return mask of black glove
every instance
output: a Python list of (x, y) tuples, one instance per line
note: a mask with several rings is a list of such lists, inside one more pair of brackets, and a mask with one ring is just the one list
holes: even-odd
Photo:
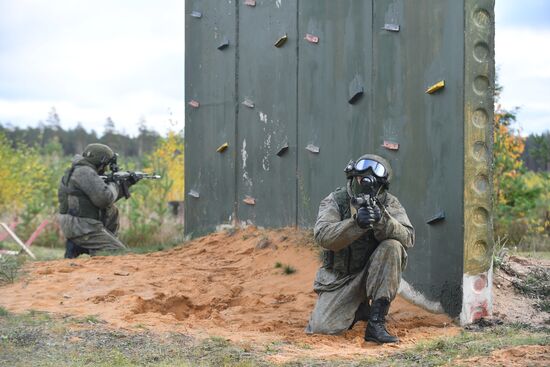
[(127, 200), (131, 195), (129, 188), (131, 185), (128, 179), (123, 181), (121, 181), (119, 186), (122, 194)]
[(368, 206), (359, 208), (357, 212), (355, 220), (359, 227), (364, 229), (367, 228), (373, 224), (379, 222), (381, 218), (381, 209), (376, 205)]

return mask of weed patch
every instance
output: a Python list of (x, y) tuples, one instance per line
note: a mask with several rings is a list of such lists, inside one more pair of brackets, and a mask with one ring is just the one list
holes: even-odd
[(296, 272), (296, 269), (293, 267), (289, 265), (285, 265), (283, 269), (283, 273), (286, 275), (290, 275)]
[(531, 298), (543, 299), (543, 300), (547, 299), (550, 295), (550, 273), (542, 268), (538, 267), (531, 270), (527, 276), (523, 279), (518, 279), (513, 281), (512, 283), (516, 289), (527, 296)]
[(9, 313), (5, 308), (0, 306), (0, 317), (5, 317), (9, 315)]
[(274, 266), (277, 269), (282, 269), (284, 275), (290, 275), (296, 272), (296, 269), (290, 265), (281, 263), (282, 262), (277, 261)]
[(507, 237), (502, 237), (498, 236), (495, 240), (493, 251), (493, 263), (495, 268), (499, 268), (502, 266), (503, 262), (508, 250), (507, 251), (506, 245), (508, 241)]
[(20, 271), (20, 269), (24, 261), (23, 257), (13, 256), (2, 256), (0, 259), (0, 285), (4, 284), (13, 283), (16, 279)]

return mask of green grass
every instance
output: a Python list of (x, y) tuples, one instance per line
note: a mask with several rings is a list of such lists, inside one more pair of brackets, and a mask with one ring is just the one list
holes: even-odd
[(540, 300), (542, 301), (537, 302), (537, 306), (541, 311), (545, 312), (550, 313), (550, 300), (546, 299)]
[(440, 338), (436, 340), (425, 342), (421, 342), (414, 348), (391, 355), (383, 359), (372, 359), (368, 361), (380, 366), (429, 366), (456, 365), (461, 360), (476, 356), (487, 356), (494, 350), (523, 345), (550, 345), (550, 329), (537, 329), (521, 324), (512, 325), (502, 325), (477, 332), (463, 331), (457, 336)]
[(88, 324), (83, 328), (78, 319), (54, 317), (46, 313), (34, 311), (18, 315), (9, 313), (0, 317), (0, 365), (13, 366), (140, 366), (228, 366), (243, 367), (268, 365), (252, 353), (231, 344), (226, 339), (215, 337), (202, 340), (197, 340), (180, 333), (154, 334), (147, 331), (131, 332), (109, 329), (99, 324)]
[[(146, 330), (133, 331), (113, 330), (99, 323), (79, 323), (77, 319), (56, 317), (44, 312), (31, 311), (20, 315), (4, 312), (0, 309), (0, 365), (13, 366), (142, 366), (231, 366), (238, 367), (261, 366), (273, 366), (268, 360), (269, 356), (280, 354), (288, 342), (278, 341), (243, 348), (230, 343), (227, 339), (216, 337), (199, 340), (180, 333), (152, 333)], [(389, 348), (385, 356), (344, 360), (319, 360), (303, 358), (287, 362), (282, 366), (350, 366), (374, 365), (379, 366), (425, 366), (458, 365), (466, 358), (488, 355), (494, 350), (523, 345), (550, 345), (550, 328), (534, 328), (524, 325), (512, 325), (502, 325), (477, 331), (463, 331), (458, 336), (440, 338), (432, 341), (420, 342), (412, 348), (391, 354), (393, 350)], [(295, 346), (306, 352), (316, 346), (312, 344), (299, 343)]]
[(80, 324), (96, 324), (103, 323), (105, 322), (100, 319), (99, 319), (98, 315), (88, 315), (84, 317), (74, 317), (70, 318), (70, 321)]
[(3, 307), (0, 306), (0, 317), (4, 317), (9, 315), (9, 311)]
[(61, 259), (64, 257), (65, 249), (63, 248), (56, 248), (38, 247), (34, 247), (34, 246), (30, 249), (37, 258), (37, 260), (41, 261), (45, 261)]
[[(64, 248), (54, 248), (35, 246), (30, 247), (31, 252), (35, 255), (38, 261), (46, 261), (51, 260), (62, 259), (65, 251)], [(22, 251), (21, 247), (14, 243), (5, 241), (2, 244), (1, 248), (14, 251)], [(23, 251), (16, 257), (24, 258), (30, 260), (30, 256)]]
[[(132, 247), (125, 251), (121, 251), (116, 253), (108, 252), (98, 252), (97, 256), (124, 255), (129, 253), (140, 254), (144, 254), (166, 250), (176, 247), (183, 243), (176, 241), (171, 242), (153, 245), (138, 247)], [(62, 259), (64, 258), (65, 248), (51, 248), (34, 246), (30, 249), (36, 257), (36, 261), (46, 261)], [(14, 244), (8, 244), (3, 246), (1, 248), (18, 251), (20, 248)], [(30, 260), (32, 259), (24, 252), (15, 257)], [(80, 256), (86, 256), (85, 254)]]

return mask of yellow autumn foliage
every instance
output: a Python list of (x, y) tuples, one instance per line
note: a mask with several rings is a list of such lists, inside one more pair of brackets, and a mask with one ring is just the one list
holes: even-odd
[(494, 187), (497, 204), (502, 204), (506, 202), (506, 196), (507, 192), (503, 188), (502, 180), (510, 178), (515, 178), (521, 171), (523, 167), (523, 162), (521, 159), (525, 146), (525, 141), (518, 132), (511, 129), (507, 120), (508, 116), (507, 111), (497, 110), (494, 116), (494, 147)]
[(25, 207), (31, 203), (38, 203), (44, 205), (52, 203), (49, 196), (53, 194), (51, 171), (47, 163), (36, 149), (25, 146), (18, 146), (14, 148), (4, 135), (0, 134), (0, 207), (5, 214), (14, 215), (20, 213)]
[(159, 145), (152, 155), (152, 159), (155, 165), (162, 167), (165, 171), (164, 173), (172, 184), (167, 196), (167, 201), (184, 201), (184, 145), (183, 138), (177, 133), (173, 131), (170, 131), (167, 137), (161, 141)]

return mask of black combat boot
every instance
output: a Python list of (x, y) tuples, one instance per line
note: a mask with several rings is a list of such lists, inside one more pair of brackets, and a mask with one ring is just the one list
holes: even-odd
[(69, 240), (67, 240), (66, 243), (66, 251), (64, 257), (69, 259), (76, 258), (80, 255), (83, 254), (90, 254), (89, 250), (81, 247)]
[(369, 301), (366, 301), (361, 303), (355, 313), (354, 319), (352, 323), (349, 328), (350, 331), (358, 321), (368, 321), (370, 312), (370, 306), (368, 302)]
[(387, 299), (383, 298), (377, 300), (372, 303), (367, 327), (365, 331), (365, 335), (364, 339), (367, 341), (372, 341), (380, 344), (385, 343), (395, 343), (400, 342), (398, 338), (389, 334), (385, 326), (385, 317), (387, 314), (389, 309), (390, 303)]

